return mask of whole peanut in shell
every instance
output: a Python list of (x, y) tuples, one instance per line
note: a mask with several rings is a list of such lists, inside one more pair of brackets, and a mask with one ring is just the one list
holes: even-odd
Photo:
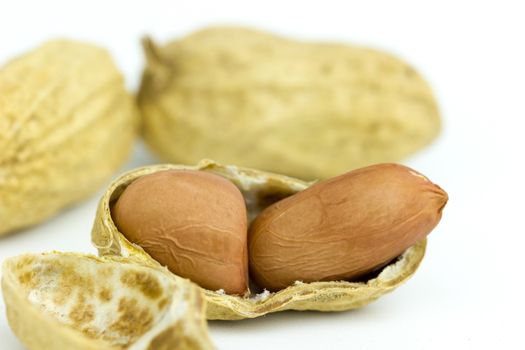
[(106, 50), (90, 44), (69, 40), (54, 40), (9, 62), (0, 69), (0, 235), (38, 223), (52, 216), (65, 207), (80, 200), (93, 193), (127, 159), (136, 135), (137, 110), (132, 97), (125, 89), (123, 78)]
[(246, 209), (243, 197), (238, 188), (229, 181), (219, 176), (204, 172), (170, 170), (144, 176), (131, 183), (122, 194), (111, 211), (116, 225), (129, 241), (140, 246), (153, 258), (176, 274), (190, 279), (204, 288), (212, 290), (223, 290), (229, 294), (244, 294), (248, 288), (247, 223)]
[(410, 246), (425, 238), (438, 223), (448, 198), (445, 192), (422, 175), (407, 167), (394, 164), (381, 164), (360, 169), (314, 185), (303, 191), (282, 200), (265, 209), (250, 226), (249, 245), (250, 274), (257, 284), (272, 291), (285, 288), (297, 281), (309, 282), (322, 281), (353, 280), (384, 266)]
[(387, 53), (365, 47), (325, 42), (306, 42), (289, 39), (248, 28), (216, 27), (202, 30), (162, 46), (157, 46), (150, 40), (144, 41), (147, 61), (138, 99), (143, 119), (143, 134), (148, 145), (164, 159), (172, 163), (191, 164), (203, 158), (211, 158), (220, 162), (274, 172), (307, 180), (331, 178), (352, 169), (376, 163), (397, 161), (427, 145), (439, 132), (441, 123), (436, 102), (428, 85), (418, 72), (405, 62)]

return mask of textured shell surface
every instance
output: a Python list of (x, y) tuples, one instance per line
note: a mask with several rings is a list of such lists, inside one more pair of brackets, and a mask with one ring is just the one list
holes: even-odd
[(41, 254), (29, 254), (7, 259), (3, 265), (2, 286), (9, 324), (15, 333), (28, 349), (100, 349), (115, 350), (119, 349), (140, 350), (169, 349), (213, 349), (207, 334), (207, 327), (204, 312), (205, 305), (200, 289), (189, 281), (179, 278), (163, 270), (144, 266), (130, 258), (109, 257), (101, 258), (81, 254), (52, 252)]
[(136, 133), (137, 109), (132, 97), (125, 89), (122, 77), (106, 50), (92, 45), (69, 40), (56, 40), (47, 43), (31, 52), (9, 62), (0, 69), (0, 235), (37, 223), (51, 216), (64, 207), (81, 199), (94, 192), (126, 159), (130, 151)]
[[(341, 311), (362, 307), (399, 286), (414, 274), (424, 256), (426, 245), (426, 239), (408, 249), (394, 261), (372, 275), (358, 282), (339, 281), (304, 283), (297, 281), (292, 285), (277, 292), (269, 292), (253, 286), (250, 292), (243, 296), (228, 295), (221, 291), (203, 290), (207, 303), (207, 319), (231, 320), (258, 317), (268, 313), (286, 310)], [(142, 176), (170, 169), (190, 169), (210, 172), (225, 177), (234, 183), (242, 192), (247, 206), (249, 221), (253, 220), (263, 209), (276, 202), (308, 187), (311, 183), (285, 176), (252, 169), (220, 164), (210, 160), (203, 160), (197, 166), (174, 165), (157, 165), (136, 169), (122, 175), (111, 184), (100, 201), (92, 232), (92, 241), (101, 256), (123, 256), (132, 257), (149, 266), (163, 268), (140, 247), (129, 242), (116, 227), (111, 216), (111, 207), (130, 183)]]
[(309, 180), (329, 178), (355, 168), (375, 163), (396, 161), (428, 144), (440, 131), (440, 119), (436, 102), (428, 85), (415, 70), (401, 60), (380, 51), (350, 45), (294, 41), (251, 29), (221, 27), (205, 29), (161, 47), (146, 39), (145, 46), (147, 62), (139, 95), (139, 103), (143, 116), (143, 133), (148, 144), (167, 161), (194, 165), (199, 159), (210, 158), (225, 163), (271, 171)]

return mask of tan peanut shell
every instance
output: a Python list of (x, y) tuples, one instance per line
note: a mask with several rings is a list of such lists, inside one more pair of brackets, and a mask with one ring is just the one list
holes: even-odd
[(88, 255), (55, 252), (44, 254), (29, 254), (7, 259), (4, 263), (2, 273), (2, 287), (9, 323), (13, 331), (29, 350), (69, 349), (82, 350), (115, 350), (119, 349), (142, 350), (179, 349), (189, 350), (212, 349), (212, 345), (208, 337), (202, 295), (198, 287), (186, 280), (177, 277), (165, 270), (144, 266), (128, 258), (110, 257), (99, 258)]
[(396, 161), (428, 144), (440, 131), (440, 119), (435, 100), (428, 85), (415, 70), (401, 60), (382, 52), (362, 47), (329, 43), (313, 43), (294, 41), (251, 29), (221, 27), (206, 29), (160, 47), (147, 38), (144, 46), (147, 62), (138, 99), (143, 118), (143, 132), (146, 142), (164, 159), (172, 163), (195, 164), (199, 159), (210, 158), (225, 163), (265, 170), (309, 180), (330, 178), (352, 169), (375, 163)]
[[(254, 289), (249, 296), (244, 297), (227, 295), (221, 291), (203, 290), (207, 301), (207, 319), (229, 320), (258, 317), (268, 313), (286, 310), (342, 311), (361, 307), (391, 291), (408, 279), (417, 269), (425, 253), (426, 239), (406, 250), (400, 257), (367, 280), (360, 282), (339, 281), (306, 283), (296, 282), (292, 285), (278, 292), (272, 293), (265, 291), (258, 294)], [(210, 172), (225, 177), (234, 183), (242, 191), (247, 207), (249, 220), (253, 220), (258, 213), (271, 204), (307, 188), (310, 183), (285, 176), (251, 169), (228, 165), (222, 165), (209, 160), (203, 160), (196, 166), (170, 165), (159, 165), (140, 168), (126, 173), (112, 183), (100, 201), (92, 232), (92, 241), (101, 256), (130, 256), (152, 266), (160, 267), (159, 263), (154, 260), (140, 247), (131, 243), (118, 231), (113, 222), (110, 211), (111, 205), (116, 201), (127, 186), (136, 179), (142, 176), (170, 169), (186, 169)]]
[(132, 97), (124, 88), (123, 79), (109, 55), (104, 49), (78, 42), (56, 39), (8, 63), (0, 69), (0, 235), (40, 222), (54, 214), (62, 208), (83, 198), (92, 193), (121, 165), (128, 155), (135, 135), (137, 110)]

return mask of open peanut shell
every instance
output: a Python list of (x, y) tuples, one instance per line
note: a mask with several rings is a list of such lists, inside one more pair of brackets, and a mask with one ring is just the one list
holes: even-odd
[[(299, 281), (283, 290), (272, 293), (253, 288), (250, 294), (242, 297), (224, 294), (220, 291), (203, 290), (207, 303), (207, 319), (231, 320), (258, 317), (268, 313), (286, 310), (342, 311), (361, 307), (396, 288), (414, 274), (424, 256), (426, 244), (425, 240), (408, 249), (394, 261), (364, 281), (354, 282), (343, 281), (304, 283)], [(152, 267), (163, 268), (140, 247), (128, 241), (122, 233), (118, 231), (111, 217), (111, 206), (119, 197), (127, 186), (139, 177), (161, 171), (172, 169), (189, 169), (209, 172), (225, 177), (234, 183), (242, 192), (247, 206), (249, 221), (253, 220), (263, 209), (277, 201), (307, 188), (311, 183), (281, 175), (228, 165), (222, 165), (209, 160), (204, 160), (195, 166), (171, 165), (158, 165), (145, 167), (130, 171), (117, 179), (112, 183), (100, 201), (92, 233), (92, 241), (101, 256), (131, 256)]]
[(56, 349), (96, 350), (213, 349), (207, 334), (207, 329), (204, 313), (204, 301), (200, 290), (197, 286), (162, 269), (148, 267), (136, 262), (132, 258), (110, 257), (100, 258), (88, 255), (55, 252), (40, 254), (29, 254), (7, 259), (3, 265), (2, 286), (9, 323), (14, 332), (27, 348), (33, 350)]

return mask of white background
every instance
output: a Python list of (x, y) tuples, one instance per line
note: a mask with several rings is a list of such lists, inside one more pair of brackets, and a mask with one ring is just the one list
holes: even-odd
[[(333, 314), (288, 312), (240, 322), (211, 322), (211, 334), (219, 349), (478, 349), (483, 348), (524, 349), (524, 259), (525, 173), (523, 169), (525, 146), (525, 10), (516, 2), (404, 1), (327, 1), (306, 2), (262, 1), (145, 1), (139, 4), (128, 1), (85, 1), (36, 1), (0, 1), (0, 62), (31, 48), (52, 37), (63, 36), (92, 41), (109, 48), (125, 75), (130, 89), (136, 89), (143, 60), (139, 45), (139, 38), (147, 33), (161, 41), (177, 37), (211, 23), (247, 24), (306, 39), (331, 39), (367, 45), (387, 50), (411, 62), (430, 82), (440, 103), (445, 126), (440, 138), (428, 148), (405, 161), (448, 191), (450, 200), (441, 223), (430, 237), (427, 256), (417, 274), (398, 290), (362, 310)], [(89, 234), (100, 190), (88, 200), (37, 227), (0, 239), (0, 260), (19, 253), (53, 250), (94, 252), (89, 243)], [(0, 349), (24, 349), (8, 328), (3, 304), (0, 300)], [(142, 146), (138, 145), (125, 169), (157, 162)]]

